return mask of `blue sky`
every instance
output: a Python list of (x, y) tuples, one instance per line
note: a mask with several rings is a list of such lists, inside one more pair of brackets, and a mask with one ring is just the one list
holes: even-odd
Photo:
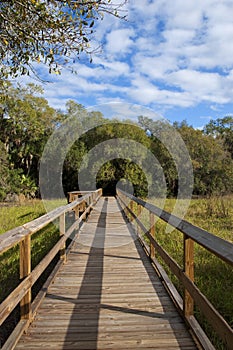
[(79, 74), (75, 75), (64, 69), (61, 76), (46, 76), (46, 69), (42, 66), (38, 68), (43, 77), (54, 83), (44, 84), (45, 97), (54, 108), (64, 109), (66, 101), (70, 99), (82, 104), (86, 107), (105, 104), (118, 102), (141, 105), (149, 108), (172, 122), (186, 119), (188, 123), (199, 129), (211, 119), (220, 118), (233, 113), (233, 0), (157, 0), (153, 1), (145, 0), (130, 0), (126, 7), (128, 14), (128, 21), (118, 20), (111, 16), (105, 16), (103, 20), (97, 23), (95, 35), (91, 45), (95, 48), (102, 44), (101, 52), (93, 56), (93, 64), (89, 63), (88, 59), (83, 58), (73, 65)]

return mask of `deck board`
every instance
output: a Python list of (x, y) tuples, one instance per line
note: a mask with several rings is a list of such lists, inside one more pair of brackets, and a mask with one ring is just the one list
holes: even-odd
[(191, 336), (151, 265), (140, 244), (135, 237), (133, 230), (121, 214), (115, 198), (109, 197), (100, 199), (86, 223), (82, 227), (79, 238), (73, 246), (69, 254), (67, 263), (62, 266), (41, 305), (34, 321), (26, 334), (21, 337), (16, 349), (54, 349), (58, 350), (129, 349), (163, 349), (174, 350), (178, 349), (193, 350), (197, 348)]

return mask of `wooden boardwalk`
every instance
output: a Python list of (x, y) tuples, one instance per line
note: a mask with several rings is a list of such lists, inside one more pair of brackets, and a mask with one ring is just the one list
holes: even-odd
[(112, 197), (106, 198), (102, 197), (81, 230), (79, 238), (70, 251), (67, 263), (63, 265), (56, 276), (47, 293), (28, 332), (21, 337), (16, 349), (54, 349), (58, 350), (99, 349), (160, 349), (173, 350), (177, 349), (192, 350), (197, 348), (191, 336), (151, 265), (139, 242), (134, 235), (133, 228), (128, 225), (121, 213), (117, 201)]

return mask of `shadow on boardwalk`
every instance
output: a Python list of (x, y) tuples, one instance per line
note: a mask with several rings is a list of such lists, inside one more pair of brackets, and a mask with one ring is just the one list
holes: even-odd
[[(132, 229), (120, 211), (118, 204), (114, 198), (103, 198), (98, 205), (98, 210), (93, 211), (87, 223), (83, 226), (81, 234), (89, 236), (91, 244), (86, 246), (76, 242), (69, 255), (67, 264), (62, 268), (50, 289), (39, 311), (33, 327), (30, 328), (28, 334), (23, 336), (16, 349), (54, 349), (58, 350), (111, 349), (173, 349), (195, 350), (196, 347), (189, 333), (144, 252)], [(116, 238), (116, 243), (127, 236), (128, 244), (109, 247), (107, 243)]]

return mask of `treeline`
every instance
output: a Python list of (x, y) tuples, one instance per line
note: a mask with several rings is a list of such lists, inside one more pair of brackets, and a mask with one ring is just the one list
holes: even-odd
[[(116, 185), (122, 179), (132, 185), (136, 194), (142, 196), (146, 195), (148, 191), (148, 181), (159, 188), (158, 179), (153, 173), (149, 179), (144, 170), (148, 168), (148, 160), (144, 150), (148, 149), (158, 161), (157, 167), (161, 167), (165, 178), (167, 195), (173, 196), (177, 194), (179, 183), (178, 169), (172, 153), (163, 141), (169, 138), (172, 145), (171, 130), (176, 130), (181, 136), (184, 141), (189, 153), (193, 167), (194, 181), (193, 194), (200, 195), (225, 194), (233, 192), (233, 116), (212, 120), (201, 130), (196, 130), (185, 122), (175, 123), (171, 126), (165, 122), (152, 120), (144, 116), (138, 116), (138, 122), (133, 123), (127, 119), (123, 121), (109, 120), (99, 112), (88, 112), (83, 106), (72, 101), (67, 102), (66, 112), (57, 111), (50, 107), (46, 99), (41, 96), (42, 92), (40, 87), (30, 84), (26, 87), (14, 87), (8, 82), (1, 83), (0, 102), (0, 200), (4, 200), (9, 193), (21, 193), (30, 197), (40, 196), (38, 183), (40, 161), (45, 145), (54, 131), (62, 127), (62, 123), (72, 116), (79, 118), (80, 127), (89, 131), (82, 134), (75, 142), (67, 154), (63, 166), (63, 181), (64, 191), (78, 190), (80, 178), (84, 179), (82, 185), (87, 188), (93, 187), (92, 177), (96, 178), (96, 186), (104, 188), (105, 193), (113, 193)], [(135, 161), (127, 157), (128, 153), (132, 154), (133, 147), (141, 162)], [(121, 151), (116, 154), (114, 144), (117, 140), (121, 140)], [(98, 145), (103, 145), (105, 141), (105, 146), (101, 148), (100, 153), (94, 156), (92, 150), (98, 150)]]

